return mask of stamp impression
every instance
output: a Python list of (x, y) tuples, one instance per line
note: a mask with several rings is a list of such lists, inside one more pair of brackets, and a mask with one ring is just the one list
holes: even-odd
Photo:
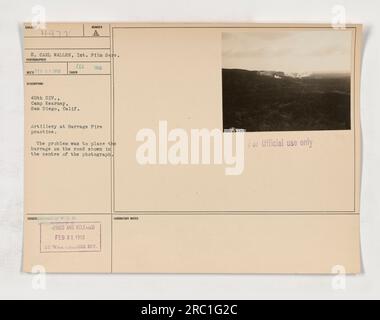
[(89, 252), (101, 252), (101, 222), (53, 222), (51, 223), (40, 223), (40, 252), (42, 253)]

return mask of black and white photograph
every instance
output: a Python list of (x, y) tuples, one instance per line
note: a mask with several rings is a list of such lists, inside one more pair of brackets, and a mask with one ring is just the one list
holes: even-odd
[(245, 32), (228, 32), (222, 34), (222, 70), (223, 92), (223, 124), (224, 130), (244, 130), (248, 132), (289, 131), (350, 130), (351, 126), (352, 34), (351, 30), (318, 29), (285, 30), (259, 28), (253, 31)]

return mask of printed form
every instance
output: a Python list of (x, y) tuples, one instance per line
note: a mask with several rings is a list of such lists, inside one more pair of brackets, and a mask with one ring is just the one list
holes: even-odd
[(361, 273), (360, 232), (360, 133), (359, 104), (361, 40), (361, 26), (353, 25), (337, 30), (328, 25), (252, 24), (142, 24), (120, 23), (50, 23), (43, 27), (26, 23), (24, 27), (25, 136), (25, 182), (24, 271), (30, 273), (37, 265), (52, 273), (256, 273), (327, 274), (336, 272)]

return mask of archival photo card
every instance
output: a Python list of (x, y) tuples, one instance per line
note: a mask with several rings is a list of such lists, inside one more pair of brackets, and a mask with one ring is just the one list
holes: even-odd
[(285, 131), (351, 130), (351, 87), (352, 65), (352, 32), (348, 30), (320, 29), (316, 30), (272, 29), (259, 28), (248, 32), (226, 32), (222, 34), (223, 121), (224, 130), (244, 130), (249, 132)]
[(329, 274), (341, 265), (347, 275), (361, 273), (360, 228), (360, 186), (361, 156), (360, 109), (361, 25), (347, 25), (345, 30), (335, 30), (328, 24), (191, 24), (52, 22), (40, 31), (27, 22), (24, 26), (25, 157), (24, 242), (23, 271), (34, 272), (39, 265), (48, 273), (97, 273), (280, 274)]

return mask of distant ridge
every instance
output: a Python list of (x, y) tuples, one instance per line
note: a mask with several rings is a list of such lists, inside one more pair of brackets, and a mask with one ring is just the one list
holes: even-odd
[(250, 70), (235, 68), (223, 68), (223, 70), (235, 72), (248, 73), (256, 75), (272, 77), (283, 78), (285, 77), (298, 79), (307, 78), (321, 79), (324, 78), (345, 78), (350, 77), (350, 73), (349, 72), (333, 73), (325, 72), (327, 73), (312, 73), (308, 72), (296, 73), (288, 73), (281, 71), (276, 71), (268, 70), (270, 71), (258, 70)]

